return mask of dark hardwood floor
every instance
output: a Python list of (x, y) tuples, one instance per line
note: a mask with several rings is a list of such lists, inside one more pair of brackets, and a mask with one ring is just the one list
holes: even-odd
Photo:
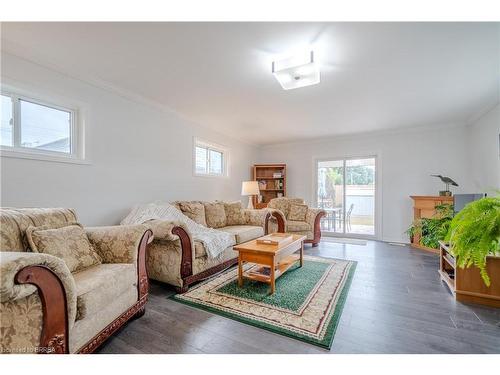
[(327, 351), (305, 343), (256, 328), (175, 302), (166, 298), (174, 292), (170, 286), (152, 282), (150, 296), (144, 316), (129, 323), (100, 348), (99, 353), (316, 353), (500, 353), (500, 309), (464, 304), (455, 301), (438, 276), (438, 256), (408, 247), (393, 246), (382, 242), (368, 241), (367, 246), (322, 242), (318, 248), (306, 247), (306, 254), (354, 260), (358, 262), (357, 268), (331, 351)]

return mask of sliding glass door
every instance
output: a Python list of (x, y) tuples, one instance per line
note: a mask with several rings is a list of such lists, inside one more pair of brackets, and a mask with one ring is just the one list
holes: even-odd
[(359, 236), (375, 236), (375, 202), (376, 180), (376, 157), (366, 157), (364, 158), (349, 158), (318, 161), (316, 165), (317, 171), (317, 206), (324, 209), (328, 214), (322, 219), (321, 226), (322, 231), (337, 234)]

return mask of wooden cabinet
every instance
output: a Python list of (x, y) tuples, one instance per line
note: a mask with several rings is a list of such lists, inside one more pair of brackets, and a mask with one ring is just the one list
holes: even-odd
[[(414, 203), (413, 204), (414, 220), (422, 218), (430, 218), (434, 216), (436, 212), (435, 207), (442, 204), (453, 204), (454, 202), (453, 197), (447, 196), (410, 196)], [(411, 246), (424, 250), (436, 253), (439, 253), (439, 249), (435, 249), (420, 245), (420, 236), (416, 235), (412, 238)]]
[(253, 180), (258, 181), (259, 183), (260, 196), (262, 197), (260, 202), (258, 196), (253, 198), (254, 207), (259, 209), (267, 207), (267, 205), (271, 199), (282, 196), (286, 196), (286, 164), (257, 164), (253, 166)]

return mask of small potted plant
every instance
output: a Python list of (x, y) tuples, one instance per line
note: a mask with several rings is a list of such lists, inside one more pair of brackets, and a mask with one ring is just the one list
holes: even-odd
[(457, 261), (457, 265), (462, 268), (469, 267), (473, 265), (480, 270), (480, 274), (486, 286), (490, 287), (490, 279), (486, 268), (488, 256), (493, 256), (500, 255), (500, 195), (493, 197), (485, 197), (467, 204), (460, 212), (455, 215), (450, 224), (448, 232), (446, 236), (446, 241), (449, 242), (451, 251)]
[(435, 207), (436, 212), (432, 218), (421, 218), (414, 221), (406, 232), (409, 236), (412, 243), (415, 235), (420, 237), (419, 244), (430, 248), (439, 249), (439, 241), (444, 239), (448, 232), (450, 223), (453, 217), (453, 205), (447, 204), (442, 204)]

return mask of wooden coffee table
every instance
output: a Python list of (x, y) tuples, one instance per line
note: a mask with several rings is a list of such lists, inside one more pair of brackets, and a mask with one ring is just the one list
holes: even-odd
[[(246, 278), (270, 284), (270, 294), (275, 293), (275, 283), (276, 279), (289, 269), (296, 261), (300, 262), (300, 268), (303, 264), (303, 253), (305, 236), (292, 234), (293, 238), (291, 242), (281, 245), (261, 244), (254, 240), (234, 246), (234, 250), (239, 252), (238, 261), (238, 283), (239, 287), (243, 287), (243, 278)], [(243, 264), (246, 262), (255, 263), (264, 266), (269, 267), (269, 275), (259, 272), (243, 272)], [(299, 254), (294, 254), (299, 250)]]

